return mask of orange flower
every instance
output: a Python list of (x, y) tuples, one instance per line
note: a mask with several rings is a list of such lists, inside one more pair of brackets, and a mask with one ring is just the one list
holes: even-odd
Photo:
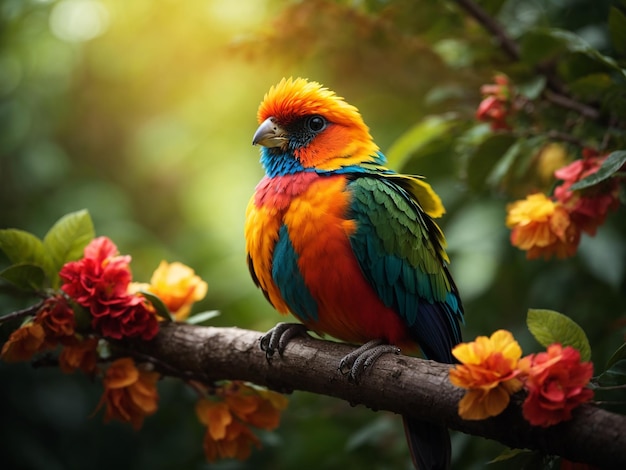
[(17, 362), (30, 360), (36, 353), (46, 348), (44, 327), (37, 323), (31, 322), (13, 331), (7, 341), (3, 346), (0, 356), (5, 362)]
[(153, 274), (149, 285), (145, 286), (146, 290), (158, 296), (178, 321), (182, 321), (188, 317), (192, 304), (204, 298), (208, 288), (207, 283), (195, 274), (194, 270), (179, 262), (175, 262), (170, 264), (162, 260), (160, 264)]
[(518, 375), (517, 364), (522, 352), (520, 347), (510, 332), (503, 330), (498, 330), (489, 338), (481, 336), (471, 343), (461, 343), (452, 350), (453, 354), (462, 364), (450, 370), (449, 376), (452, 383), (456, 386), (469, 389), (459, 403), (459, 415), (464, 419), (472, 420), (483, 419), (501, 413), (509, 403), (511, 394), (521, 389), (523, 383), (515, 377)]
[(64, 346), (59, 356), (59, 365), (62, 371), (67, 374), (72, 373), (78, 369), (89, 375), (93, 374), (96, 370), (98, 355), (97, 350), (98, 342), (98, 338), (89, 338), (66, 346)]
[(251, 449), (253, 445), (260, 449), (260, 441), (252, 432), (249, 428), (237, 421), (233, 421), (226, 429), (226, 435), (224, 439), (218, 440), (214, 440), (208, 430), (203, 441), (203, 446), (206, 458), (210, 462), (214, 462), (219, 458), (235, 458), (241, 461), (245, 460), (251, 455)]
[(241, 420), (261, 429), (272, 430), (278, 427), (280, 421), (281, 411), (286, 408), (288, 400), (284, 395), (272, 391), (256, 388), (240, 382), (231, 382), (230, 385), (221, 389), (225, 394), (225, 400), (228, 405), (234, 414), (238, 416)]
[(542, 256), (547, 259), (554, 255), (560, 258), (571, 256), (575, 253), (580, 239), (580, 230), (571, 222), (568, 212), (560, 203), (556, 203), (540, 192), (528, 196), (524, 199), (508, 205), (507, 209), (508, 213), (505, 225), (512, 229), (511, 236), (511, 243), (521, 249), (527, 251), (527, 259), (533, 259)]
[(201, 399), (196, 406), (196, 412), (201, 422), (207, 426), (203, 445), (206, 457), (209, 462), (213, 462), (221, 458), (235, 458), (239, 460), (245, 460), (250, 456), (252, 444), (260, 448), (260, 442), (250, 429), (239, 421), (235, 420), (226, 403), (222, 402), (216, 402), (205, 399)]
[(233, 420), (233, 417), (229, 409), (228, 405), (222, 402), (216, 402), (205, 399), (200, 399), (196, 405), (196, 414), (198, 415), (199, 419), (208, 429), (208, 431), (212, 439), (217, 440), (225, 439), (226, 434), (226, 429)]
[(533, 425), (547, 427), (572, 418), (572, 409), (589, 400), (593, 397), (593, 391), (586, 387), (593, 374), (593, 366), (591, 362), (580, 362), (580, 352), (570, 346), (564, 348), (559, 344), (553, 344), (548, 347), (546, 352), (530, 355), (520, 360), (519, 367), (529, 393), (523, 404), (523, 416)]
[(105, 422), (115, 419), (125, 422), (130, 422), (135, 429), (139, 429), (143, 423), (145, 417), (152, 414), (156, 411), (158, 398), (156, 383), (159, 378), (159, 373), (147, 371), (137, 369), (131, 358), (122, 358), (114, 361), (108, 368), (103, 382), (105, 390), (97, 409), (105, 405)]

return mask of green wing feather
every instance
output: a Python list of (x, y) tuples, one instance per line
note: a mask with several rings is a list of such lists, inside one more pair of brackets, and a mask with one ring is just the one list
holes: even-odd
[(450, 358), (450, 348), (460, 340), (459, 322), (463, 313), (457, 289), (446, 267), (445, 239), (442, 232), (425, 210), (437, 215), (444, 211), (441, 202), (429, 185), (417, 178), (401, 175), (380, 173), (355, 175), (348, 187), (353, 194), (352, 213), (357, 222), (357, 229), (351, 238), (351, 245), (364, 274), (384, 303), (395, 310), (406, 323), (413, 336), (430, 358), (447, 362)]

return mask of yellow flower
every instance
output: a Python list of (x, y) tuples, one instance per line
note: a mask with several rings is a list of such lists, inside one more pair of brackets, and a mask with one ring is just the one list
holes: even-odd
[(149, 285), (135, 285), (133, 289), (143, 288), (159, 297), (178, 322), (179, 321), (185, 320), (189, 314), (193, 303), (204, 298), (207, 292), (208, 287), (206, 282), (196, 275), (193, 269), (179, 262), (168, 263), (162, 260), (160, 264), (153, 274)]
[(545, 145), (538, 153), (535, 157), (536, 161), (536, 169), (537, 175), (543, 184), (548, 185), (552, 183), (554, 178), (554, 172), (566, 164), (568, 156), (565, 146), (559, 143), (552, 142)]
[(527, 196), (525, 200), (520, 200), (508, 205), (507, 209), (508, 213), (505, 225), (512, 229), (511, 236), (511, 244), (527, 252), (527, 259), (533, 259), (542, 256), (547, 259), (554, 255), (560, 258), (571, 256), (575, 253), (580, 239), (580, 230), (571, 222), (568, 212), (560, 203), (553, 201), (541, 192)]
[(452, 350), (453, 354), (462, 364), (450, 370), (449, 376), (452, 383), (456, 386), (469, 389), (459, 403), (459, 415), (464, 419), (472, 420), (483, 419), (501, 413), (509, 403), (511, 394), (521, 389), (523, 383), (515, 377), (519, 374), (517, 365), (522, 353), (520, 346), (514, 339), (511, 333), (505, 330), (498, 330), (489, 338), (481, 336), (471, 343), (461, 343)]

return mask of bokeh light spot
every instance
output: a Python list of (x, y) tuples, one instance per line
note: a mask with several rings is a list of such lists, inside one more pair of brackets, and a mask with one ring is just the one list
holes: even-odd
[(50, 16), (49, 23), (52, 33), (60, 39), (69, 42), (82, 42), (90, 40), (101, 35), (107, 30), (109, 23), (109, 12), (103, 4), (95, 0), (63, 0), (56, 5), (52, 10)]

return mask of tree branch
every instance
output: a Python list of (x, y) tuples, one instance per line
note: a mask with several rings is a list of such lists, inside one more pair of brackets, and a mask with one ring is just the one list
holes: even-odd
[(376, 410), (386, 410), (422, 420), (444, 424), (448, 427), (465, 433), (492, 439), (511, 447), (536, 449), (548, 454), (559, 455), (573, 461), (589, 463), (604, 468), (626, 468), (626, 416), (615, 414), (591, 405), (584, 405), (577, 409), (572, 420), (549, 428), (532, 427), (523, 419), (521, 411), (522, 395), (514, 396), (511, 405), (499, 416), (479, 421), (465, 421), (458, 416), (457, 405), (464, 391), (453, 386), (448, 379), (449, 365), (404, 356), (385, 355), (366, 373), (358, 385), (349, 382), (337, 369), (340, 359), (354, 348), (349, 345), (310, 338), (295, 338), (287, 347), (282, 357), (277, 357), (269, 364), (258, 345), (259, 332), (234, 328), (199, 327), (185, 324), (170, 323), (163, 325), (157, 337), (153, 341), (118, 344), (127, 352), (133, 353), (143, 359), (149, 358), (166, 374), (209, 382), (224, 379), (248, 381), (284, 392), (301, 390), (335, 397)]
[(33, 315), (35, 315), (44, 304), (44, 299), (36, 304), (20, 310), (15, 311), (0, 317), (0, 324), (17, 319)]
[[(513, 62), (519, 61), (521, 57), (519, 46), (508, 34), (499, 22), (493, 18), (479, 5), (472, 0), (455, 0), (457, 4), (479, 23), (488, 32), (494, 37), (507, 57)], [(544, 93), (545, 99), (560, 107), (574, 111), (591, 120), (598, 120), (602, 117), (600, 111), (596, 108), (587, 104), (582, 103), (571, 97), (559, 82), (550, 69), (538, 66), (535, 71), (546, 78), (548, 89)]]
[(509, 36), (501, 25), (489, 15), (477, 4), (471, 0), (456, 0), (457, 3), (484, 27), (491, 35), (495, 37), (501, 48), (512, 61), (518, 61), (520, 57), (519, 45)]

